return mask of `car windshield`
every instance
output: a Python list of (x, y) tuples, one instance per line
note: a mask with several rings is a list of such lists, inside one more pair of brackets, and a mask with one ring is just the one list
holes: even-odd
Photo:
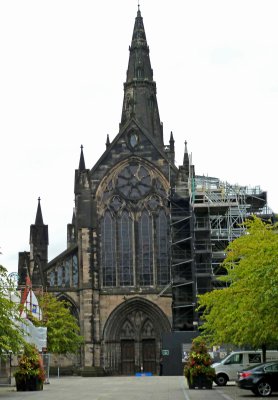
[(265, 362), (267, 363), (262, 363), (252, 366), (248, 368), (246, 368), (242, 371), (258, 370), (262, 370), (266, 367), (268, 367), (272, 365), (276, 365), (277, 364), (278, 366), (278, 362), (275, 363), (271, 362)]

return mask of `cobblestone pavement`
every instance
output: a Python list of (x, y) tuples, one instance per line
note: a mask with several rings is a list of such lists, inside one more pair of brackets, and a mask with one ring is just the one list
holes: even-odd
[[(149, 400), (244, 400), (255, 399), (255, 397), (251, 392), (238, 389), (235, 385), (231, 385), (221, 388), (214, 386), (212, 390), (189, 390), (183, 377), (179, 376), (169, 377), (165, 376), (161, 377), (155, 376), (153, 377), (113, 377), (93, 378), (73, 377), (51, 378), (49, 384), (44, 385), (43, 391), (37, 392), (17, 392), (14, 386), (0, 387), (0, 400), (30, 400), (34, 399), (47, 400)], [(272, 398), (277, 398), (278, 396), (272, 396)]]

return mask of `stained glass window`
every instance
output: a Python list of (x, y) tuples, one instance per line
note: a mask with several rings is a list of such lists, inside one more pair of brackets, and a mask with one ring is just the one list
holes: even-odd
[(130, 286), (134, 285), (133, 268), (133, 253), (132, 242), (133, 234), (132, 225), (132, 221), (127, 212), (123, 212), (118, 221), (119, 230), (119, 282), (120, 286)]
[(169, 262), (169, 249), (168, 226), (168, 221), (165, 212), (165, 210), (161, 210), (158, 215), (156, 219), (156, 227), (157, 249), (157, 281), (158, 285), (164, 285), (169, 283), (170, 276), (169, 271), (170, 271)]
[(76, 255), (75, 254), (72, 258), (72, 272), (73, 286), (77, 287), (78, 285), (79, 278), (78, 277), (78, 260)]
[(106, 287), (143, 286), (164, 285), (168, 284), (170, 279), (169, 266), (169, 221), (166, 213), (167, 203), (167, 193), (163, 179), (155, 169), (135, 158), (133, 161), (112, 172), (110, 176), (103, 180), (98, 196), (98, 206), (103, 216), (100, 221), (102, 277), (102, 285)]
[(139, 227), (138, 232), (139, 236), (138, 251), (138, 257), (139, 281), (139, 285), (146, 286), (153, 285), (153, 249), (152, 220), (148, 213), (144, 211), (139, 221), (138, 226)]
[(110, 212), (106, 211), (101, 225), (102, 245), (101, 255), (102, 261), (103, 283), (104, 286), (116, 286), (116, 254), (115, 243), (116, 237), (115, 226), (115, 222), (112, 218)]
[(58, 268), (57, 273), (57, 284), (58, 286), (62, 286), (63, 280), (63, 270), (61, 264)]
[(52, 270), (49, 275), (49, 283), (51, 287), (54, 286), (55, 286), (55, 271)]
[(65, 262), (65, 286), (70, 286), (70, 261), (68, 258)]
[(139, 199), (147, 195), (151, 189), (151, 183), (152, 183), (149, 171), (143, 166), (137, 163), (135, 163), (125, 167), (118, 175), (117, 184), (118, 190), (126, 197), (134, 200)]

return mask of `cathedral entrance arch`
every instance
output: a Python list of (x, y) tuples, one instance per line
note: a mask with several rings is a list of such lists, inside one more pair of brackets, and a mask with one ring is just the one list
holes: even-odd
[(134, 373), (143, 371), (155, 374), (159, 372), (159, 361), (161, 349), (161, 334), (171, 330), (169, 320), (161, 309), (156, 305), (148, 300), (137, 297), (127, 300), (113, 311), (109, 317), (105, 325), (103, 335), (103, 354), (104, 368), (111, 372), (124, 375), (134, 375)]

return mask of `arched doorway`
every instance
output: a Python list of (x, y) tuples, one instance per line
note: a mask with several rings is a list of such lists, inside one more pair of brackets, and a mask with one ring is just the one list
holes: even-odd
[(150, 372), (154, 374), (158, 373), (161, 348), (161, 333), (171, 331), (170, 322), (162, 310), (155, 304), (145, 299), (136, 297), (126, 301), (114, 310), (109, 317), (104, 327), (102, 353), (104, 368), (110, 372), (125, 375), (133, 375), (137, 372)]

